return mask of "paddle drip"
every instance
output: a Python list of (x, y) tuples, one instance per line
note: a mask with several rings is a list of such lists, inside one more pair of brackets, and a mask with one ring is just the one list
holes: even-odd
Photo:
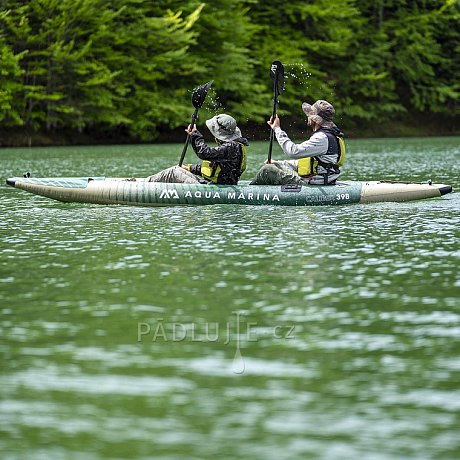
[(232, 365), (232, 369), (233, 373), (237, 374), (241, 374), (244, 373), (245, 369), (245, 363), (240, 350), (239, 347), (237, 347), (233, 361)]
[(240, 374), (244, 373), (245, 367), (245, 363), (240, 350), (240, 324), (239, 320), (241, 313), (239, 312), (234, 312), (236, 315), (236, 350), (233, 361), (232, 366), (232, 371), (236, 374)]

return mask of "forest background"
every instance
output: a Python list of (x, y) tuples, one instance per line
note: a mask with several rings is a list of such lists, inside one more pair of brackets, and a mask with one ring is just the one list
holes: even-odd
[(306, 128), (300, 105), (302, 101), (328, 100), (336, 107), (338, 125), (350, 136), (459, 135), (460, 51), (460, 2), (455, 0), (297, 0), (264, 2), (255, 0), (109, 0), (0, 0), (0, 145), (25, 145), (181, 141), (193, 108), (190, 99), (192, 88), (211, 80), (215, 83), (199, 119), (224, 111), (233, 115), (250, 139), (262, 139), (268, 136), (265, 120), (270, 116), (273, 98), (269, 78), (270, 63), (278, 58), (286, 65), (286, 89), (280, 99), (279, 112), (292, 131), (300, 133)]

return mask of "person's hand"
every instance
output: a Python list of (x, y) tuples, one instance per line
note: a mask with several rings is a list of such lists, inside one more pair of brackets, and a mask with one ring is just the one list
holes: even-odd
[(192, 127), (191, 123), (185, 130), (186, 133), (187, 131), (187, 134), (191, 135), (195, 130), (196, 132), (196, 125), (192, 125), (194, 126)]
[(273, 130), (279, 127), (280, 127), (280, 120), (278, 116), (277, 114), (274, 119), (272, 118), (268, 121), (267, 122), (269, 125)]

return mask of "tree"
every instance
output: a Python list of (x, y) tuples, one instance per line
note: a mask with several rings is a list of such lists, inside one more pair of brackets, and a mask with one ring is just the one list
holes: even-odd
[[(0, 122), (6, 126), (16, 126), (22, 123), (21, 112), (20, 108), (17, 103), (21, 96), (22, 87), (20, 79), (23, 72), (20, 66), (20, 59), (24, 56), (25, 52), (15, 55), (12, 49), (6, 42), (4, 37), (0, 32)], [(3, 12), (0, 17), (5, 14)]]
[(92, 125), (104, 129), (126, 125), (133, 135), (148, 139), (154, 135), (156, 127), (162, 123), (173, 125), (185, 108), (178, 95), (183, 96), (185, 92), (183, 84), (178, 90), (179, 80), (175, 83), (172, 77), (177, 73), (184, 78), (190, 74), (192, 60), (183, 59), (187, 49), (193, 43), (195, 34), (190, 28), (198, 17), (201, 7), (183, 19), (180, 14), (167, 11), (158, 17), (154, 8), (149, 10), (149, 3), (138, 0), (121, 0), (113, 2), (107, 8), (107, 2), (90, 0), (39, 0), (27, 3), (10, 0), (0, 17), (6, 31), (5, 38), (14, 44), (13, 56), (21, 57), (22, 93), (18, 107), (22, 106), (16, 121), (33, 130), (44, 128), (49, 131), (65, 127), (81, 130)]
[(320, 99), (328, 99), (340, 108), (342, 104), (337, 96), (340, 86), (347, 77), (343, 72), (354, 41), (354, 32), (360, 25), (359, 11), (354, 7), (352, 0), (320, 0), (313, 2), (306, 2), (302, 0), (295, 0), (288, 3), (277, 1), (269, 3), (258, 3), (251, 8), (251, 14), (260, 27), (252, 48), (254, 52), (265, 65), (258, 69), (258, 78), (267, 80), (267, 70), (270, 64), (276, 57), (286, 64), (287, 80), (286, 91), (283, 95), (281, 109), (287, 114), (300, 114), (300, 101)]
[(65, 130), (105, 134), (122, 132), (137, 139), (152, 140), (160, 133), (182, 125), (191, 113), (190, 95), (193, 87), (212, 79), (215, 84), (201, 113), (202, 117), (227, 110), (241, 123), (262, 121), (270, 112), (272, 94), (268, 72), (271, 61), (281, 59), (286, 68), (286, 89), (281, 98), (280, 113), (294, 121), (303, 119), (299, 103), (323, 98), (332, 102), (340, 115), (348, 124), (389, 120), (397, 112), (440, 114), (453, 121), (459, 112), (459, 95), (460, 7), (458, 0), (376, 0), (301, 0), (262, 2), (255, 0), (216, 0), (209, 2), (197, 0), (37, 0), (3, 0), (0, 7), (0, 118), (3, 126), (24, 127), (28, 132)]

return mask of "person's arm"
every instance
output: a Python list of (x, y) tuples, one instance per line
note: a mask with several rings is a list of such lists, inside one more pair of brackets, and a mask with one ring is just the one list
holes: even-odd
[(222, 162), (231, 160), (229, 153), (228, 146), (224, 145), (220, 145), (216, 147), (210, 147), (206, 144), (202, 135), (199, 131), (196, 130), (191, 133), (191, 140), (192, 146), (196, 154), (200, 159), (204, 160), (213, 161), (217, 161)]
[(182, 167), (193, 174), (201, 176), (201, 164), (188, 164), (184, 166)]
[(326, 153), (328, 148), (328, 143), (327, 136), (323, 133), (314, 133), (308, 140), (298, 144), (293, 143), (286, 133), (280, 127), (276, 127), (274, 130), (277, 140), (282, 150), (289, 158), (296, 159), (307, 157), (311, 157)]
[(267, 122), (273, 130), (276, 136), (278, 142), (284, 153), (289, 157), (293, 159), (297, 159), (319, 155), (326, 153), (328, 149), (328, 143), (327, 136), (323, 133), (314, 133), (310, 139), (300, 144), (296, 144), (292, 142), (286, 133), (281, 129), (280, 124), (281, 124), (278, 114)]

